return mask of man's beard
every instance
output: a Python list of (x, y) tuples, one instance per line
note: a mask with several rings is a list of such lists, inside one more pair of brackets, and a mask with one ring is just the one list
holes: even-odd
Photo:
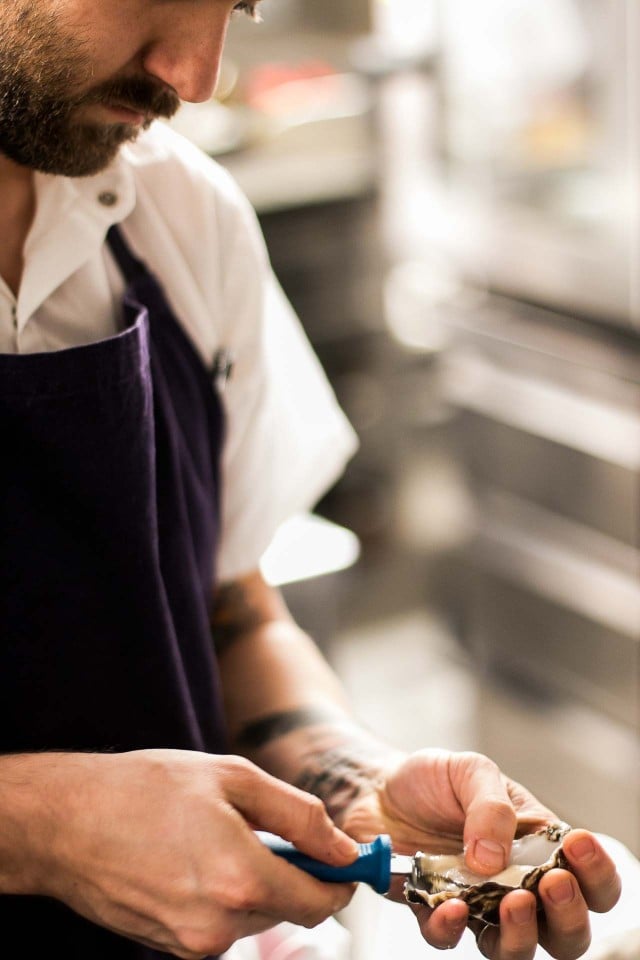
[[(81, 43), (62, 36), (54, 18), (34, 11), (30, 0), (26, 0), (23, 14), (0, 35), (0, 152), (18, 164), (47, 173), (74, 177), (93, 175), (106, 167), (115, 156), (122, 144), (136, 137), (142, 127), (133, 124), (80, 122), (73, 118), (83, 105), (123, 106), (145, 116), (143, 130), (157, 117), (171, 118), (181, 104), (176, 94), (144, 75), (117, 77), (89, 89), (86, 80), (91, 77), (91, 65), (83, 55)], [(73, 91), (85, 88), (83, 92), (74, 95)]]

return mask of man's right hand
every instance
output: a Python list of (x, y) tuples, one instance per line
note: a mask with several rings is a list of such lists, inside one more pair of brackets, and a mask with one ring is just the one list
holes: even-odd
[(226, 951), (235, 940), (262, 931), (284, 920), (311, 928), (347, 905), (355, 888), (351, 885), (319, 882), (268, 851), (254, 834), (254, 828), (279, 834), (313, 857), (338, 866), (354, 861), (358, 846), (334, 826), (319, 800), (267, 774), (242, 758), (173, 750), (146, 750), (117, 754), (33, 754), (6, 756), (0, 762), (0, 892), (52, 896), (93, 922), (143, 944), (191, 960)]

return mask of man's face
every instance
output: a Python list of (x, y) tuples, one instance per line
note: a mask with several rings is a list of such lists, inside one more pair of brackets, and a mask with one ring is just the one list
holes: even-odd
[(132, 139), (156, 117), (172, 117), (182, 100), (205, 101), (214, 91), (228, 21), (235, 4), (232, 0), (0, 0), (0, 152), (18, 164), (45, 172), (73, 176), (92, 175), (107, 166), (125, 141)]

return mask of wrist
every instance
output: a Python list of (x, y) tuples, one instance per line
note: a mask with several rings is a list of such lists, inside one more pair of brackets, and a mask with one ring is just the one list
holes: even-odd
[(11, 754), (0, 758), (0, 894), (13, 894), (54, 895), (55, 889), (56, 866), (60, 851), (64, 849), (63, 836), (65, 829), (74, 819), (69, 801), (74, 791), (72, 771), (84, 766), (91, 755), (57, 753)]
[(384, 796), (388, 774), (396, 767), (404, 755), (375, 741), (354, 738), (330, 746), (307, 757), (295, 781), (295, 785), (320, 797), (337, 826), (349, 835), (362, 842), (370, 841), (382, 831)]
[[(389, 772), (397, 768), (407, 757), (404, 753), (379, 740), (336, 704), (323, 703), (301, 705), (258, 717), (242, 728), (238, 735), (237, 746), (244, 755), (271, 774), (319, 797), (338, 826), (352, 835), (364, 840), (365, 822), (379, 822), (380, 816), (371, 817), (371, 811), (380, 809), (380, 802)], [(373, 836), (379, 831), (375, 829), (370, 832)]]
[(370, 820), (367, 811), (378, 807), (389, 770), (395, 769), (404, 757), (402, 753), (379, 741), (349, 718), (342, 717), (317, 723), (278, 737), (263, 748), (257, 762), (271, 773), (320, 798), (325, 805), (329, 814), (339, 827), (354, 836), (363, 839), (364, 820)]

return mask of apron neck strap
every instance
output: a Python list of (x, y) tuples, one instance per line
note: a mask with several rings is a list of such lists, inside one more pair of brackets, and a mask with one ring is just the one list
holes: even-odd
[(106, 236), (108, 245), (126, 281), (130, 283), (142, 275), (148, 275), (148, 269), (143, 261), (136, 257), (125, 240), (123, 235), (118, 225), (114, 224), (109, 229)]

